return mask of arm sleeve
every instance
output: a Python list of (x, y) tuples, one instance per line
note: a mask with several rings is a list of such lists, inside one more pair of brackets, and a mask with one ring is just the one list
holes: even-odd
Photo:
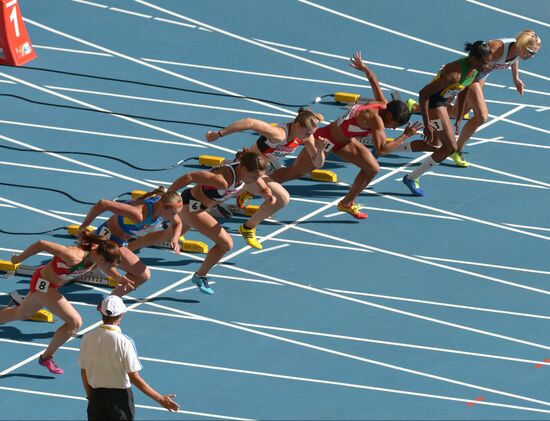
[(140, 371), (143, 367), (139, 359), (136, 347), (134, 341), (130, 338), (126, 336), (127, 339), (125, 347), (124, 358), (124, 365), (126, 373), (135, 372)]

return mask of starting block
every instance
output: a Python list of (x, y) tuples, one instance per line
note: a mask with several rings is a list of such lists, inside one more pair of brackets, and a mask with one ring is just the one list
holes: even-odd
[[(26, 320), (41, 322), (54, 323), (53, 315), (51, 312), (45, 309), (41, 309), (36, 313)], [(10, 305), (20, 306), (24, 298), (16, 291), (9, 292), (10, 301)]]
[[(302, 178), (306, 179), (310, 179), (315, 181), (330, 182), (337, 182), (337, 176), (334, 172), (327, 170), (317, 169), (319, 170), (314, 170), (309, 174), (306, 175)], [(209, 167), (219, 166), (228, 163), (233, 162), (222, 157), (216, 156), (205, 155), (201, 155), (199, 158), (199, 164), (205, 166), (211, 166)]]
[(337, 174), (329, 170), (317, 169), (312, 171), (308, 174), (301, 178), (308, 179), (310, 179), (315, 181), (330, 182), (334, 183), (338, 182), (338, 179)]
[(240, 208), (233, 204), (226, 204), (224, 203), (210, 209), (209, 212), (212, 216), (217, 217), (230, 218), (234, 216), (251, 216), (257, 211), (260, 206), (256, 205), (248, 205), (244, 208)]

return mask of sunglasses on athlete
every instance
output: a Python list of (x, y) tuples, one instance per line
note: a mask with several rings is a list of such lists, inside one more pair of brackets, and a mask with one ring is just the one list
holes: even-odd
[(537, 51), (534, 51), (528, 48), (526, 48), (526, 50), (529, 54), (529, 56), (533, 56), (537, 54)]

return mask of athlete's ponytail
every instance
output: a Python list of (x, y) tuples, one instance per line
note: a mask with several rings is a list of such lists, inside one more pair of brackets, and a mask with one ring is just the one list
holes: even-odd
[(478, 40), (473, 43), (466, 42), (464, 47), (464, 51), (469, 53), (469, 57), (472, 57), (478, 59), (482, 59), (490, 55), (491, 55), (491, 50), (489, 44), (482, 40)]
[(309, 130), (314, 130), (317, 126), (318, 123), (324, 120), (323, 114), (316, 113), (311, 110), (306, 108), (300, 107), (298, 111), (298, 115), (296, 117), (294, 121), (300, 124), (300, 126)]
[(106, 262), (117, 265), (120, 264), (122, 258), (120, 253), (118, 244), (112, 241), (107, 239), (103, 236), (96, 235), (84, 229), (79, 235), (79, 239), (78, 246), (89, 252), (97, 245), (95, 249), (96, 253), (105, 259)]
[(136, 204), (137, 203), (142, 203), (147, 199), (156, 196), (160, 196), (160, 200), (162, 204), (169, 205), (173, 205), (181, 203), (181, 197), (179, 193), (175, 191), (168, 190), (163, 186), (159, 186), (159, 187), (136, 198), (132, 203)]
[(265, 171), (268, 161), (261, 156), (256, 153), (251, 151), (247, 148), (243, 148), (241, 151), (237, 152), (236, 157), (240, 164), (249, 172), (254, 171)]

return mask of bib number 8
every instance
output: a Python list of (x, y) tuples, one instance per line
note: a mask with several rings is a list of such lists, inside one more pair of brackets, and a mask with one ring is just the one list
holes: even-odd
[(39, 279), (36, 285), (36, 290), (40, 291), (41, 293), (45, 293), (48, 291), (50, 283), (49, 281), (43, 279)]

